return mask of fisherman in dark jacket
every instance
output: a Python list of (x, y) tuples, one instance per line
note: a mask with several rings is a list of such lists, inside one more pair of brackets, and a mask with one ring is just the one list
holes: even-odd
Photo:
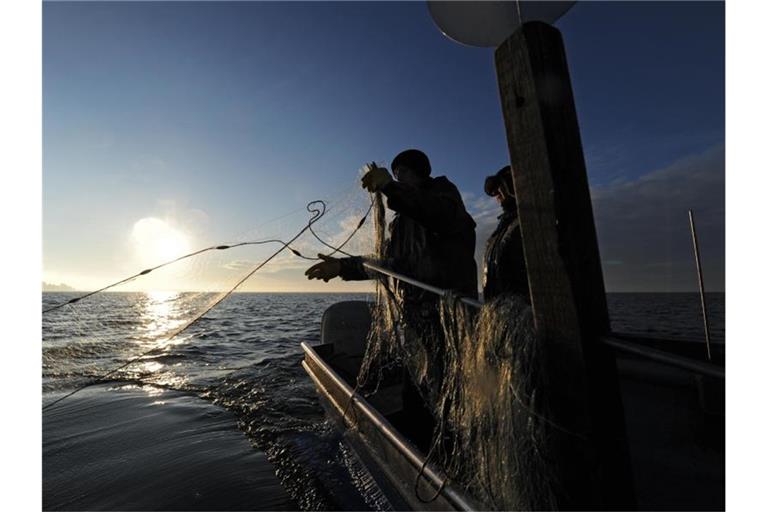
[[(445, 177), (431, 178), (431, 163), (423, 152), (413, 149), (398, 154), (392, 162), (393, 178), (385, 168), (373, 166), (362, 179), (362, 187), (371, 192), (379, 191), (387, 198), (387, 207), (396, 213), (388, 228), (390, 235), (383, 252), (383, 261), (376, 262), (390, 269), (439, 288), (449, 289), (473, 298), (477, 296), (477, 267), (474, 259), (475, 237), (475, 222), (466, 210), (458, 189)], [(403, 314), (404, 333), (407, 337), (419, 339), (426, 354), (426, 374), (418, 375), (411, 364), (409, 372), (423, 399), (434, 411), (438, 398), (436, 394), (442, 381), (443, 339), (441, 334), (437, 295), (405, 283), (397, 283), (396, 292)], [(328, 280), (338, 276), (345, 280), (362, 280), (377, 277), (363, 267), (364, 257), (335, 258), (319, 255), (324, 261), (313, 266), (306, 271), (307, 278)], [(403, 398), (409, 402), (407, 389)], [(406, 389), (413, 384), (406, 382)]]
[(530, 302), (526, 267), (523, 249), (521, 233), (517, 216), (517, 208), (510, 166), (506, 166), (495, 174), (486, 178), (485, 185), (485, 193), (496, 198), (503, 210), (502, 214), (498, 217), (499, 223), (496, 229), (487, 241), (484, 261), (483, 284), (483, 299), (487, 302), (502, 294), (511, 293), (522, 295)]
[[(390, 236), (384, 251), (384, 261), (378, 262), (390, 269), (431, 285), (456, 291), (466, 296), (477, 297), (476, 265), (474, 260), (475, 222), (466, 210), (458, 189), (445, 177), (432, 178), (429, 160), (423, 152), (412, 149), (401, 153), (391, 162), (395, 180), (385, 168), (373, 167), (362, 179), (362, 187), (371, 192), (380, 191), (387, 199), (387, 207), (396, 213), (389, 227)], [(364, 257), (336, 258), (319, 255), (324, 261), (313, 266), (305, 272), (309, 279), (322, 279), (326, 281), (339, 276), (344, 280), (361, 280), (374, 278), (363, 266)], [(435, 303), (435, 294), (407, 285), (403, 297), (406, 302), (419, 302), (428, 297)]]

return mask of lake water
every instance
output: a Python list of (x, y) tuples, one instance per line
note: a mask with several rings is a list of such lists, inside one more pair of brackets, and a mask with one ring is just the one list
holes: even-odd
[[(312, 384), (302, 369), (300, 342), (319, 343), (321, 314), (330, 304), (344, 300), (369, 300), (366, 294), (234, 294), (183, 333), (177, 341), (111, 375), (107, 382), (87, 388), (43, 411), (43, 505), (46, 510), (186, 510), (377, 509), (386, 506), (345, 448), (339, 436), (325, 420)], [(177, 308), (190, 305), (177, 294), (104, 293), (43, 315), (43, 406), (153, 347), (158, 341), (151, 336), (158, 326), (172, 323), (188, 313)], [(608, 301), (614, 331), (662, 337), (704, 338), (698, 293), (688, 294), (608, 294)], [(714, 342), (724, 343), (725, 294), (707, 294)], [(44, 293), (42, 299), (44, 309), (76, 296), (63, 293)]]

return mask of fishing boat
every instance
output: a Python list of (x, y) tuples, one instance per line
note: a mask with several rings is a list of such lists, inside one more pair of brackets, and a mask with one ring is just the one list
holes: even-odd
[[(486, 11), (483, 23), (474, 22), (484, 13), (472, 2), (430, 2), (436, 23), (446, 35), (466, 44), (492, 47), (510, 158), (534, 324), (547, 348), (547, 402), (558, 422), (572, 428), (560, 429), (555, 473), (564, 509), (724, 510), (725, 399), (724, 345), (711, 344), (706, 327), (706, 345), (695, 340), (661, 340), (611, 333), (600, 255), (583, 150), (563, 37), (551, 23), (571, 5), (565, 1), (553, 16), (523, 16), (520, 4), (543, 5), (549, 2), (518, 2), (516, 13), (503, 11), (513, 4), (483, 1), (489, 9), (499, 9), (500, 31), (487, 41), (494, 18)], [(478, 503), (425, 457), (424, 445), (412, 433), (396, 378), (385, 382), (376, 393), (363, 395), (354, 388), (362, 359), (370, 316), (366, 304), (339, 303), (324, 312), (321, 344), (312, 348), (304, 343), (304, 367), (315, 383), (322, 402), (343, 431), (346, 440), (396, 509), (439, 510), (491, 509), (488, 503)], [(444, 296), (449, 292), (366, 263), (370, 270)], [(695, 250), (703, 312), (706, 324), (705, 297), (693, 219), (689, 212)], [(584, 433), (573, 444), (562, 434)], [(473, 307), (482, 305), (477, 301), (461, 299)]]
[[(713, 363), (698, 357), (703, 345), (695, 340), (662, 340), (615, 334), (602, 340), (616, 350), (638, 510), (718, 510), (724, 508), (724, 412), (724, 347), (713, 344)], [(491, 507), (476, 501), (425, 457), (425, 447), (408, 434), (413, 428), (403, 407), (401, 396), (402, 384), (390, 378), (373, 394), (365, 397), (355, 389), (356, 376), (362, 362), (370, 319), (370, 302), (346, 301), (329, 306), (322, 319), (321, 344), (314, 346), (303, 343), (304, 356), (303, 367), (314, 382), (327, 414), (342, 432), (344, 439), (395, 510), (486, 510)]]

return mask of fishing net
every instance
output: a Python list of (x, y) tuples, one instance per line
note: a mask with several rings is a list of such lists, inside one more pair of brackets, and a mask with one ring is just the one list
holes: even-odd
[[(366, 350), (358, 377), (358, 388), (368, 391), (376, 390), (384, 380), (401, 378), (400, 370), (406, 371), (424, 399), (432, 405), (436, 404), (439, 388), (439, 364), (430, 364), (430, 359), (434, 360), (434, 351), (442, 345), (435, 342), (440, 336), (437, 297), (414, 286), (370, 270), (368, 275), (376, 281), (376, 301), (372, 311), (372, 319), (366, 343)], [(386, 267), (392, 267), (392, 256), (389, 249), (392, 240), (387, 237), (387, 218), (381, 194), (376, 193), (373, 200), (373, 227), (375, 252), (367, 258)], [(397, 249), (402, 254), (420, 255), (425, 253), (426, 236), (423, 229), (406, 229)], [(415, 260), (411, 262), (399, 258), (399, 271), (412, 276), (428, 271), (429, 262)]]
[[(550, 421), (540, 391), (546, 386), (541, 347), (534, 328), (531, 308), (522, 296), (510, 295), (500, 296), (486, 304), (478, 311), (452, 296), (423, 301), (415, 316), (402, 291), (410, 285), (378, 275), (376, 300), (362, 365), (358, 378), (358, 388), (371, 394), (399, 368), (406, 369), (406, 378), (412, 379), (432, 415), (435, 427), (426, 457), (482, 504), (497, 510), (550, 510), (556, 508), (556, 487), (552, 462), (548, 455)], [(379, 198), (374, 202), (377, 260), (384, 260), (386, 247), (383, 208)]]
[[(388, 374), (400, 367), (402, 351), (399, 350), (399, 341), (401, 334), (399, 304), (392, 291), (397, 285), (397, 281), (384, 275), (371, 273), (376, 282), (375, 301), (371, 313), (371, 323), (366, 342), (366, 349), (357, 380), (358, 388), (374, 394)], [(385, 210), (381, 193), (374, 193), (373, 198), (372, 218), (374, 249), (371, 258), (378, 262), (383, 262), (386, 243), (386, 227)]]
[[(178, 389), (203, 389), (212, 381), (236, 369), (218, 362), (220, 332), (209, 327), (218, 313), (216, 306), (234, 292), (248, 292), (279, 289), (286, 281), (298, 287), (307, 282), (302, 272), (315, 261), (318, 253), (330, 254), (338, 249), (351, 254), (373, 252), (373, 235), (361, 226), (371, 207), (370, 197), (360, 189), (358, 177), (345, 189), (333, 196), (307, 204), (265, 221), (223, 243), (213, 244), (163, 260), (143, 261), (145, 270), (134, 267), (127, 278), (90, 293), (43, 293), (43, 313), (42, 371), (45, 408), (71, 390), (100, 381), (112, 380), (133, 381)], [(248, 310), (240, 313), (255, 316), (266, 312)], [(242, 342), (249, 341), (246, 333)], [(195, 364), (185, 364), (194, 359)]]
[(483, 306), (478, 314), (451, 297), (441, 301), (441, 318), (446, 340), (445, 373), (441, 393), (443, 400), (437, 412), (438, 423), (437, 438), (447, 430), (452, 441), (438, 456), (449, 472), (482, 502), (496, 509), (509, 510), (551, 510), (556, 508), (553, 466), (547, 452), (551, 424), (540, 393), (545, 385), (542, 346), (534, 328), (531, 308), (522, 297), (512, 294), (496, 298)]

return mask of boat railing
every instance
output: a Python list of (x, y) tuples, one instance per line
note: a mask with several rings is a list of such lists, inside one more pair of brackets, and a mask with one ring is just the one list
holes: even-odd
[[(672, 353), (622, 339), (613, 334), (600, 337), (600, 342), (617, 350), (664, 364), (684, 369), (698, 374), (721, 379), (725, 379), (725, 372), (724, 367), (711, 363), (702, 361)], [(371, 262), (364, 262), (363, 265), (368, 269), (436, 294), (442, 297), (446, 297), (453, 293), (451, 290), (444, 289), (427, 284), (405, 275), (391, 270)], [(480, 308), (484, 305), (482, 301), (468, 297), (458, 297), (460, 301), (472, 307)]]

